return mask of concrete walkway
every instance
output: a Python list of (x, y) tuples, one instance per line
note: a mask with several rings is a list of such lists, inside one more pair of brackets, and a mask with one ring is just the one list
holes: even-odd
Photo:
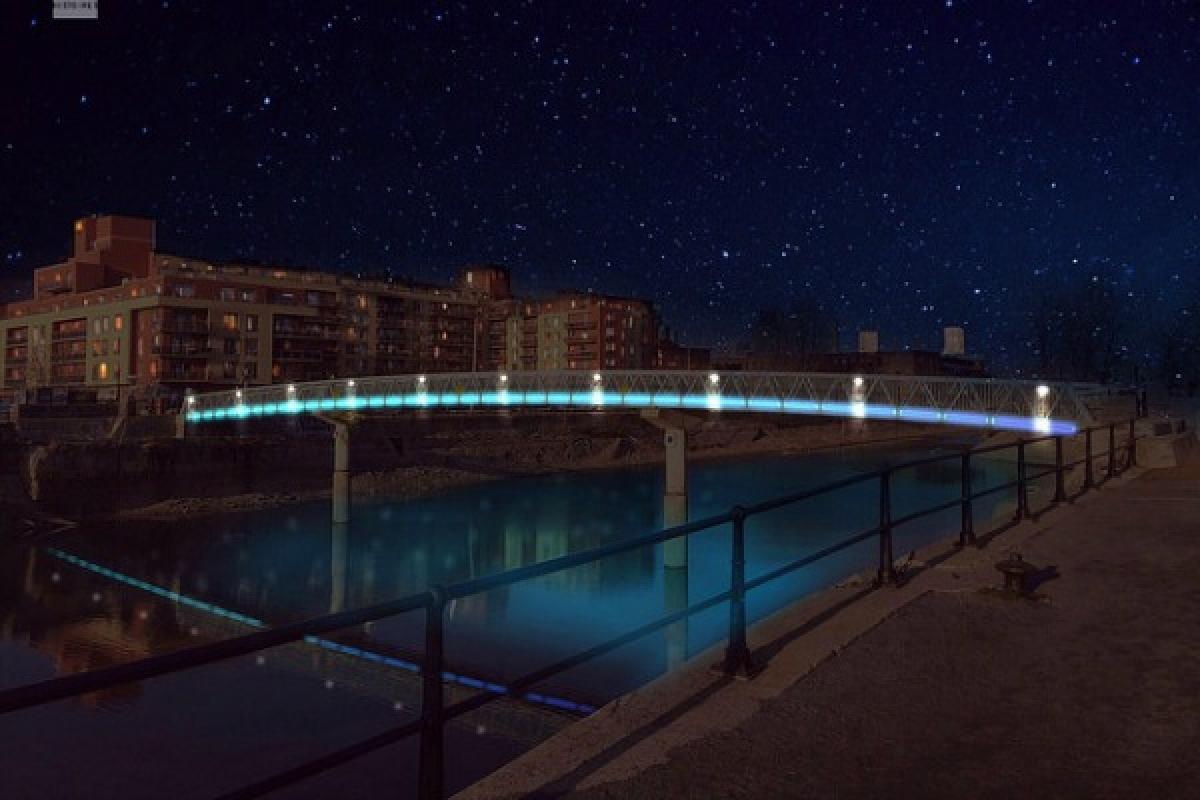
[[(1040, 797), (1047, 798), (1200, 797), (1200, 466), (1152, 470), (1118, 481), (1076, 503), (1006, 532), (983, 550), (967, 549), (925, 570), (903, 588), (874, 591), (844, 587), (814, 602), (798, 629), (794, 617), (756, 627), (751, 643), (772, 660), (755, 682), (733, 682), (714, 677), (701, 665), (664, 679), (575, 726), (465, 793), (466, 797), (532, 796), (604, 798), (715, 797)], [(1041, 601), (1012, 600), (985, 590), (1000, 581), (992, 564), (1014, 549), (1036, 565), (1056, 565), (1060, 576), (1040, 585)]]

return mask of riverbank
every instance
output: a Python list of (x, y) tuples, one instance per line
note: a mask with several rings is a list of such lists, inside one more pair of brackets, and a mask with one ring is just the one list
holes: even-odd
[[(752, 681), (728, 681), (707, 669), (720, 652), (705, 653), (677, 672), (614, 703), (461, 794), (463, 800), (520, 796), (625, 797), (1007, 797), (1026, 794), (1059, 797), (1200, 796), (1200, 773), (1192, 758), (1200, 733), (1200, 635), (1192, 621), (1200, 611), (1200, 596), (1193, 588), (1200, 577), (1200, 467), (1194, 465), (1129, 473), (1055, 511), (1001, 532), (981, 549), (956, 550), (943, 542), (921, 558), (925, 566), (901, 588), (881, 590), (845, 584), (759, 624), (750, 631), (750, 645), (766, 670)], [(1040, 567), (1055, 566), (1056, 577), (1040, 584), (1032, 601), (995, 592), (1001, 578), (993, 564), (1014, 551)]]
[[(442, 464), (465, 464), (458, 466), (420, 464), (358, 473), (351, 476), (351, 497), (385, 497), (396, 500), (423, 497), (456, 488), (504, 478), (644, 466), (662, 462), (662, 453), (639, 443), (621, 444), (619, 440), (595, 451), (581, 452), (581, 447), (549, 447), (545, 441), (526, 450), (526, 458), (514, 457), (512, 450), (485, 452), (452, 450), (439, 453)], [(951, 431), (938, 437), (925, 431), (893, 430), (870, 435), (859, 428), (850, 431), (846, 426), (833, 423), (827, 426), (806, 426), (799, 429), (738, 426), (726, 431), (717, 426), (694, 437), (688, 455), (690, 461), (736, 460), (758, 456), (785, 456), (820, 452), (838, 448), (895, 446), (930, 447), (950, 441), (961, 443), (964, 437), (977, 438), (977, 433)], [(323, 500), (330, 496), (329, 489), (313, 489), (304, 491), (249, 492), (220, 497), (191, 497), (173, 498), (112, 513), (110, 519), (168, 520), (224, 513), (242, 513)]]

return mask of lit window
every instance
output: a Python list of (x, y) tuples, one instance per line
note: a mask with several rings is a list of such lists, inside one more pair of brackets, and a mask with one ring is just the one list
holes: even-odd
[(123, 315), (119, 314), (114, 317), (113, 325), (115, 330), (119, 332), (123, 330)]
[(109, 371), (107, 363), (102, 362), (97, 365), (97, 378), (100, 380), (107, 380)]
[(238, 315), (235, 313), (224, 313), (222, 319), (222, 324), (224, 329), (230, 331), (238, 331)]

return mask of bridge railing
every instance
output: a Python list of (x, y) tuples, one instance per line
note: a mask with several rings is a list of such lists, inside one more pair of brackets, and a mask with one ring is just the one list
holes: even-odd
[[(228, 798), (254, 798), (295, 783), (410, 736), (420, 736), (418, 781), (420, 798), (444, 797), (444, 730), (446, 723), (500, 698), (527, 699), (531, 691), (546, 680), (703, 611), (729, 602), (729, 618), (723, 666), (728, 674), (753, 674), (759, 667), (746, 641), (746, 593), (872, 538), (879, 544), (875, 586), (894, 585), (898, 579), (892, 547), (894, 530), (919, 519), (957, 508), (962, 510), (958, 546), (977, 544), (974, 514), (976, 500), (1003, 492), (1015, 493), (1017, 521), (1033, 516), (1027, 492), (1031, 482), (1054, 475), (1055, 491), (1051, 506), (1067, 500), (1066, 473), (1081, 466), (1086, 470), (1080, 493), (1099, 487), (1094, 464), (1105, 459), (1105, 480), (1136, 464), (1136, 420), (1082, 430), (1084, 456), (1066, 462), (1063, 436), (1037, 437), (912, 460), (751, 505), (736, 506), (723, 513), (675, 527), (636, 536), (509, 571), (445, 586), (364, 608), (332, 614), (121, 665), (57, 678), (0, 692), (0, 715), (132, 682), (165, 675), (405, 613), (423, 612), (425, 619), (422, 664), (423, 699), (419, 718), (221, 796)], [(448, 676), (445, 663), (444, 614), (448, 602), (588, 564), (615, 555), (727, 525), (731, 526), (730, 577), (728, 589), (504, 684), (482, 684), (478, 693), (451, 705), (445, 704), (444, 681)], [(746, 577), (746, 521), (752, 517), (854, 486), (872, 483), (878, 485), (879, 509), (876, 523), (838, 542), (753, 577)], [(894, 516), (891, 490), (895, 474), (902, 470), (946, 462), (960, 462), (961, 488), (959, 497)], [(1016, 478), (978, 491), (972, 485), (973, 459), (1013, 450)], [(1056, 461), (1031, 474), (1028, 447), (1053, 441)], [(1097, 438), (1106, 448), (1095, 452)]]
[[(1068, 433), (1093, 421), (1088, 407), (1080, 398), (1088, 387), (1075, 383), (945, 377), (828, 373), (795, 373), (652, 371), (571, 371), (492, 373), (433, 373), (426, 375), (376, 376), (290, 384), (275, 384), (189, 396), (185, 406), (188, 421), (347, 410), (545, 406), (588, 408), (684, 408), (730, 411), (791, 413), (891, 419), (1014, 429), (1047, 433)], [(1071, 421), (1069, 430), (1054, 426), (1057, 420)]]

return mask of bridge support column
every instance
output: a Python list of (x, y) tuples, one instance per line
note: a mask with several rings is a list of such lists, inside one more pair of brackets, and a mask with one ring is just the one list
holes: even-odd
[[(684, 524), (688, 521), (688, 509), (686, 467), (686, 431), (681, 428), (666, 428), (664, 435), (666, 459), (664, 501), (664, 527), (669, 528)], [(664, 566), (668, 568), (686, 568), (688, 564), (688, 537), (681, 537), (664, 542)]]
[(333, 522), (331, 533), (331, 558), (330, 613), (336, 613), (345, 609), (348, 562), (348, 523)]
[(350, 515), (350, 483), (349, 464), (350, 442), (350, 424), (338, 421), (334, 423), (334, 465), (332, 495), (332, 521), (335, 526), (348, 524)]

